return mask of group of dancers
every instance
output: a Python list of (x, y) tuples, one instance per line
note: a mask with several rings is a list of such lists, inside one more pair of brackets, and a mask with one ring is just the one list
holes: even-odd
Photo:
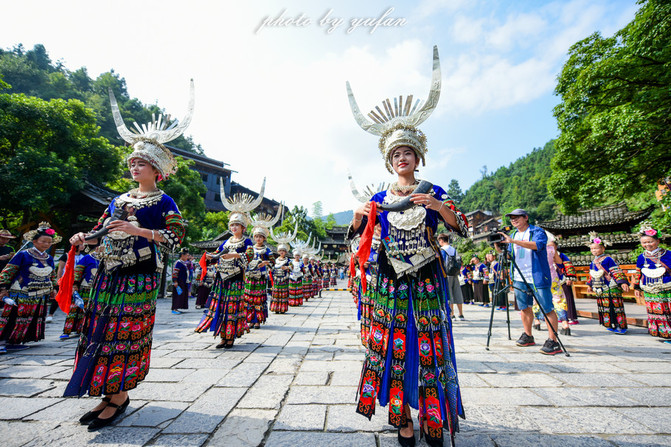
[[(362, 129), (381, 138), (378, 145), (386, 168), (397, 179), (386, 188), (375, 191), (356, 210), (347, 235), (358, 248), (350, 271), (359, 271), (356, 290), (362, 317), (362, 342), (366, 349), (358, 392), (357, 412), (370, 419), (379, 405), (388, 407), (388, 423), (398, 429), (397, 438), (402, 447), (416, 445), (411, 408), (418, 409), (419, 432), (430, 446), (442, 446), (445, 428), (453, 445), (464, 410), (457, 372), (446, 273), (435, 238), (439, 222), (462, 237), (468, 235), (468, 222), (442, 187), (414, 177), (428, 153), (426, 135), (417, 127), (432, 114), (439, 100), (441, 80), (438, 52), (434, 46), (431, 88), (427, 100), (414, 102), (412, 96), (387, 99), (365, 117), (359, 109), (348, 82), (347, 89), (353, 116)], [(92, 431), (113, 423), (129, 406), (129, 392), (145, 378), (150, 366), (152, 335), (160, 280), (162, 252), (176, 252), (184, 237), (186, 224), (175, 202), (156, 185), (175, 171), (176, 163), (165, 144), (181, 135), (190, 122), (193, 109), (193, 82), (187, 117), (171, 128), (160, 118), (134, 133), (127, 129), (111, 91), (110, 98), (114, 120), (121, 137), (134, 147), (126, 162), (137, 187), (113, 200), (90, 233), (79, 232), (70, 238), (71, 249), (56, 298), (64, 312), (76, 312), (71, 331), (80, 331), (72, 376), (65, 389), (64, 396), (104, 396), (100, 402), (78, 420)], [(262, 192), (256, 199), (243, 195), (221, 199), (228, 210), (231, 237), (213, 253), (207, 253), (201, 279), (211, 278), (210, 291), (205, 290), (206, 309), (196, 331), (211, 331), (222, 339), (217, 348), (228, 348), (250, 328), (259, 328), (267, 318), (266, 278), (272, 277), (272, 311), (281, 313), (312, 298), (336, 273), (322, 274), (309, 257), (317, 254), (308, 241), (295, 240), (296, 234), (272, 233), (277, 218), (249, 214), (261, 203)], [(24, 236), (33, 246), (14, 255), (0, 274), (0, 340), (14, 347), (44, 338), (44, 325), (48, 299), (55, 294), (54, 260), (47, 251), (60, 237), (47, 225), (43, 225)], [(641, 240), (645, 250), (639, 262), (639, 284), (649, 303), (649, 310), (659, 314), (653, 325), (656, 334), (669, 339), (671, 284), (669, 252), (659, 248), (659, 233), (649, 228)], [(76, 246), (98, 245), (95, 270), (74, 262)], [(610, 285), (619, 278), (604, 260), (598, 263)], [(278, 244), (276, 256), (266, 244), (269, 232)], [(250, 227), (253, 241), (244, 234)], [(288, 258), (292, 241), (294, 258)]]
[[(286, 313), (290, 306), (301, 306), (308, 300), (316, 296), (335, 279), (335, 266), (329, 265), (323, 267), (317, 254), (320, 249), (309, 245), (309, 241), (296, 240), (297, 224), (293, 233), (273, 233), (272, 226), (278, 221), (281, 209), (274, 218), (251, 218), (250, 212), (262, 201), (265, 182), (260, 195), (255, 200), (246, 195), (237, 195), (233, 200), (221, 199), (225, 207), (230, 210), (229, 227), (232, 236), (219, 246), (215, 252), (204, 254), (201, 263), (201, 279), (205, 279), (209, 274), (213, 279), (205, 305), (206, 309), (195, 331), (200, 333), (210, 331), (222, 340), (215, 348), (232, 348), (236, 339), (253, 329), (259, 329), (266, 321), (269, 311), (281, 314)], [(276, 255), (266, 244), (269, 233), (278, 244)], [(245, 235), (246, 228), (251, 225), (253, 241)], [(271, 302), (269, 307), (267, 289), (271, 283)], [(293, 260), (287, 256), (293, 243)]]

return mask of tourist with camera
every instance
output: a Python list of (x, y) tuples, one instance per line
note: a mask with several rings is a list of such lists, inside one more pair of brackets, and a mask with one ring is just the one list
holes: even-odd
[(514, 228), (510, 235), (500, 233), (504, 243), (509, 244), (510, 255), (519, 269), (512, 268), (511, 273), (516, 301), (520, 311), (524, 328), (524, 332), (516, 342), (518, 346), (534, 346), (535, 342), (532, 332), (532, 324), (534, 317), (532, 308), (534, 294), (552, 326), (548, 325), (548, 338), (541, 349), (541, 353), (548, 355), (554, 355), (563, 352), (551, 327), (557, 328), (557, 316), (554, 310), (551, 291), (551, 274), (547, 258), (546, 246), (547, 242), (547, 235), (543, 229), (529, 224), (528, 212), (520, 208), (506, 214)]

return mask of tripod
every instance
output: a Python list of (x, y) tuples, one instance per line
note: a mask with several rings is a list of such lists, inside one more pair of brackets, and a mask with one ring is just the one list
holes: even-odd
[[(529, 284), (520, 269), (513, 257), (509, 253), (507, 244), (503, 244), (500, 258), (509, 262), (511, 267), (507, 268), (505, 267), (501, 271), (512, 270), (518, 274), (524, 284), (525, 288), (523, 289), (517, 289), (525, 292), (528, 296), (532, 296), (535, 302), (538, 306), (544, 318), (547, 325), (555, 336), (557, 341), (565, 355), (568, 357), (570, 356), (563, 344), (555, 328), (549, 320), (545, 311), (545, 310), (539, 301), (534, 290), (534, 287)], [(491, 336), (491, 332), (493, 319), (493, 306), (492, 309), (492, 315), (490, 319), (490, 323), (486, 350), (489, 350), (489, 341)], [(509, 284), (502, 289), (506, 291), (515, 288), (512, 284), (512, 279), (509, 279)], [(510, 338), (510, 326), (509, 313), (507, 309), (508, 319), (509, 340)]]
[(489, 350), (489, 346), (492, 333), (492, 329), (495, 309), (500, 296), (506, 307), (506, 320), (508, 331), (508, 339), (511, 340), (510, 317), (507, 294), (511, 287), (511, 283), (509, 280), (509, 269), (506, 260), (507, 248), (500, 253), (497, 259), (497, 262), (501, 269), (500, 275), (494, 272), (495, 278), (493, 291), (491, 301), (491, 311), (487, 337), (486, 350)]

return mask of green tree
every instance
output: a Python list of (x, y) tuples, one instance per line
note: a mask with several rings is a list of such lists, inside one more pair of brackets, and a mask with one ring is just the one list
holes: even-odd
[[(36, 44), (33, 49), (26, 51), (21, 44), (8, 51), (0, 50), (0, 74), (11, 87), (11, 93), (22, 93), (48, 100), (56, 98), (69, 99), (78, 99), (84, 102), (86, 106), (94, 111), (97, 123), (100, 127), (100, 136), (104, 136), (112, 143), (122, 145), (123, 141), (119, 137), (111, 114), (107, 90), (112, 89), (117, 97), (121, 112), (129, 129), (134, 121), (141, 124), (151, 121), (152, 115), (167, 114), (157, 105), (145, 105), (135, 98), (130, 98), (127, 92), (125, 79), (113, 70), (103, 73), (94, 80), (89, 77), (87, 70), (83, 67), (72, 72), (68, 70), (59, 62), (53, 64), (43, 44)], [(181, 136), (171, 142), (171, 146), (203, 154), (202, 147), (194, 142), (190, 137)]]
[(0, 208), (1, 212), (22, 213), (24, 222), (30, 221), (36, 213), (46, 213), (55, 208), (63, 208), (69, 203), (72, 195), (82, 189), (87, 178), (103, 183), (120, 176), (121, 149), (113, 146), (104, 138), (98, 136), (98, 129), (94, 115), (81, 101), (56, 99), (48, 101), (20, 94), (0, 94), (0, 185)]
[(313, 207), (312, 218), (316, 220), (322, 218), (323, 216), (323, 209), (322, 202), (320, 201), (316, 201), (318, 202), (313, 203)]
[(205, 240), (211, 239), (222, 233), (226, 232), (228, 229), (228, 225), (230, 212), (226, 211), (222, 211), (218, 212), (206, 212), (203, 220), (201, 238)]
[(573, 212), (579, 208), (616, 201), (648, 188), (671, 171), (671, 69), (671, 2), (660, 0), (644, 0), (633, 21), (609, 38), (604, 38), (598, 32), (570, 47), (568, 60), (559, 76), (556, 92), (562, 100), (554, 112), (561, 133), (556, 143), (557, 148), (552, 164), (553, 170), (549, 188), (565, 213)]
[(446, 191), (449, 196), (453, 199), (455, 203), (460, 204), (463, 199), (464, 195), (457, 179), (452, 179), (449, 184)]
[(329, 213), (329, 214), (326, 219), (325, 224), (325, 228), (330, 230), (331, 229), (337, 224), (335, 217), (333, 214), (334, 213)]

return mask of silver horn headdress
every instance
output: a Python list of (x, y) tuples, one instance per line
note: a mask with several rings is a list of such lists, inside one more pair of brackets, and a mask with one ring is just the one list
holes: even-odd
[(378, 192), (384, 191), (388, 189), (389, 185), (385, 182), (381, 182), (377, 187), (373, 184), (364, 186), (363, 192), (359, 192), (357, 187), (350, 172), (348, 172), (348, 177), (351, 190), (353, 195), (356, 199), (362, 203), (366, 203)]
[(293, 248), (293, 254), (295, 255), (297, 254), (302, 256), (308, 248), (311, 238), (311, 234), (306, 242), (299, 239), (296, 239), (290, 243)]
[(126, 126), (121, 115), (115, 96), (110, 87), (109, 94), (112, 111), (117, 130), (122, 139), (133, 145), (133, 151), (127, 158), (127, 162), (135, 158), (139, 158), (148, 162), (159, 171), (161, 178), (166, 178), (176, 171), (176, 162), (170, 150), (166, 148), (164, 144), (177, 138), (185, 131), (192, 119), (195, 100), (193, 78), (190, 83), (190, 98), (186, 116), (181, 122), (175, 121), (170, 125), (170, 116), (159, 115), (158, 120), (154, 114), (150, 123), (138, 125), (135, 121), (132, 125), (136, 128), (131, 131)]
[(272, 227), (270, 229), (270, 233), (274, 241), (278, 243), (277, 250), (284, 250), (288, 253), (290, 251), (289, 244), (295, 239), (297, 232), (298, 222), (296, 222), (293, 234), (289, 232), (283, 233), (285, 232), (274, 233)]
[(413, 95), (408, 96), (404, 99), (402, 95), (393, 99), (393, 104), (388, 98), (382, 102), (382, 109), (378, 106), (368, 114), (370, 120), (363, 116), (359, 108), (349, 83), (346, 84), (349, 101), (352, 112), (356, 121), (362, 129), (372, 134), (380, 136), (379, 147), (385, 162), (388, 172), (393, 173), (390, 157), (393, 150), (398, 147), (407, 146), (415, 150), (423, 165), (425, 165), (425, 155), (427, 151), (426, 137), (422, 131), (417, 127), (427, 119), (436, 108), (440, 96), (441, 84), (441, 77), (440, 64), (437, 46), (433, 46), (433, 66), (431, 86), (427, 100), (423, 104), (418, 99), (413, 106)]
[(229, 225), (235, 223), (239, 224), (246, 228), (250, 224), (251, 220), (249, 213), (261, 204), (264, 195), (266, 178), (265, 180), (265, 176), (258, 197), (255, 198), (249, 194), (243, 193), (237, 193), (230, 199), (226, 197), (223, 179), (220, 179), (220, 195), (221, 201), (224, 207), (231, 212), (229, 219)]
[(279, 207), (276, 215), (274, 218), (270, 215), (263, 213), (259, 215), (255, 216), (255, 218), (251, 220), (251, 224), (253, 228), (252, 232), (252, 236), (259, 234), (261, 234), (267, 239), (269, 233), (269, 229), (276, 224), (279, 220), (283, 210), (284, 206), (282, 202)]

